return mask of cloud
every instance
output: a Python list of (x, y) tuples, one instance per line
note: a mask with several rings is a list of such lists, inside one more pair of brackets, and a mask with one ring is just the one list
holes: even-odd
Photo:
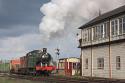
[(30, 51), (38, 49), (47, 48), (49, 53), (50, 53), (55, 60), (56, 57), (55, 50), (58, 46), (60, 50), (60, 57), (64, 58), (65, 57), (77, 56), (78, 57), (80, 52), (78, 48), (77, 47), (77, 43), (76, 38), (71, 35), (70, 35), (65, 38), (61, 38), (57, 40), (56, 39), (52, 40), (50, 41), (52, 42), (46, 42), (46, 41), (42, 35), (34, 33), (35, 34), (27, 34), (16, 37), (10, 37), (2, 39), (0, 39), (0, 58), (3, 59), (7, 59), (18, 58), (22, 56), (25, 56), (27, 52), (28, 53)]
[[(3, 0), (2, 5), (5, 10), (4, 9), (5, 13), (0, 14), (0, 58), (2, 58), (11, 59), (12, 57), (16, 58), (17, 57), (23, 56), (28, 52), (37, 49), (41, 49), (44, 47), (48, 48), (48, 52), (51, 53), (54, 58), (56, 57), (55, 54), (55, 48), (59, 47), (60, 49), (60, 57), (64, 58), (65, 57), (69, 57), (74, 56), (79, 57), (80, 53), (80, 50), (76, 47), (78, 46), (78, 42), (76, 37), (76, 33), (79, 32), (77, 28), (85, 23), (98, 15), (98, 10), (100, 9), (103, 13), (111, 10), (124, 4), (125, 4), (125, 0), (53, 0), (49, 1), (51, 2), (45, 3), (46, 2), (50, 0), (41, 0), (37, 2), (37, 1), (32, 0), (28, 1), (24, 0), (11, 0), (13, 1), (7, 0)], [(42, 13), (43, 14), (40, 14), (39, 7), (40, 9)], [(38, 30), (40, 30), (41, 34), (40, 35)], [(42, 18), (41, 23), (40, 22), (40, 18)], [(45, 4), (43, 6), (43, 1)], [(42, 6), (41, 8), (40, 8), (41, 4)], [(44, 13), (44, 18), (43, 16)]]
[(41, 22), (39, 25), (39, 29), (44, 38), (46, 38), (46, 41), (47, 39), (49, 43), (53, 43), (54, 44), (49, 44), (46, 46), (53, 47), (54, 47), (54, 45), (58, 47), (59, 46), (62, 52), (62, 56), (60, 57), (68, 57), (75, 56), (79, 57), (80, 53), (80, 49), (79, 51), (77, 47), (78, 45), (78, 41), (76, 41), (77, 37), (75, 35), (78, 31), (78, 27), (79, 27), (84, 24), (88, 21), (98, 16), (99, 15), (99, 11), (100, 9), (102, 14), (106, 12), (110, 11), (120, 6), (125, 5), (125, 1), (123, 0), (51, 0), (51, 1), (43, 5), (40, 9), (40, 10), (44, 15), (44, 17), (42, 17)]
[(0, 41), (1, 46), (0, 47), (0, 56), (2, 59), (4, 55), (4, 58), (12, 57), (10, 58), (15, 57), (25, 56), (27, 52), (28, 53), (30, 51), (32, 51), (34, 49), (40, 49), (41, 47), (41, 41), (43, 41), (40, 36), (39, 34), (26, 34), (28, 35), (23, 35), (19, 37), (11, 37), (5, 38), (1, 40)]
[(3, 11), (0, 10), (1, 11), (0, 16), (0, 26), (1, 26), (0, 28), (9, 29), (14, 27), (10, 27), (8, 26), (23, 25), (28, 25), (32, 26), (33, 25), (38, 26), (41, 18), (42, 18), (43, 15), (41, 14), (39, 10), (40, 6), (49, 1), (50, 0), (0, 0), (0, 9), (2, 4), (2, 7)]
[[(59, 34), (59, 32), (64, 32), (68, 29), (72, 29), (77, 28), (83, 24), (84, 24), (86, 20), (87, 21), (93, 18), (98, 15), (100, 9), (102, 12), (102, 13), (106, 12), (110, 10), (120, 6), (124, 4), (125, 4), (125, 1), (123, 0), (67, 0), (69, 1), (65, 0), (52, 0), (46, 4), (43, 5), (40, 9), (41, 11), (44, 15), (44, 17), (43, 17), (41, 22), (39, 26), (39, 28), (42, 34), (46, 36), (49, 39), (54, 38), (59, 36), (59, 37), (62, 37), (67, 35), (70, 32), (66, 33), (60, 33), (60, 36)], [(64, 35), (64, 34), (66, 34), (66, 35)]]
[(40, 31), (38, 30), (40, 19), (42, 18), (43, 14), (41, 14), (39, 10), (40, 6), (49, 1), (49, 0), (22, 0), (0, 0), (0, 38), (7, 37), (7, 36), (12, 37), (19, 36), (25, 34), (32, 33), (30, 32), (34, 33), (38, 33)]
[(0, 0), (0, 14), (3, 10), (2, 5), (2, 0)]

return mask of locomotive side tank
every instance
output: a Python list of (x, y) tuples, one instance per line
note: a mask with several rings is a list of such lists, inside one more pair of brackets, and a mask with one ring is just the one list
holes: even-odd
[(40, 55), (42, 51), (40, 50), (34, 50), (32, 51), (27, 53), (26, 56), (20, 57), (21, 63), (19, 70), (19, 73), (24, 74), (35, 74), (36, 70), (35, 66), (36, 68), (36, 62), (37, 62)]

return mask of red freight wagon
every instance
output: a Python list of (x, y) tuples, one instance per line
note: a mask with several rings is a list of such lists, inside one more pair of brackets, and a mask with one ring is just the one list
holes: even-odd
[(11, 60), (10, 63), (10, 71), (14, 73), (17, 73), (19, 68), (20, 68), (20, 59), (14, 59), (16, 60)]
[(24, 57), (20, 57), (20, 68), (26, 68), (26, 65), (27, 61), (26, 56), (22, 56)]

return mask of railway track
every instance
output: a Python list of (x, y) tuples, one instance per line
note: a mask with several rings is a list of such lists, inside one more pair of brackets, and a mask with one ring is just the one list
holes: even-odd
[(8, 76), (12, 78), (23, 79), (35, 81), (38, 81), (50, 83), (125, 83), (125, 80), (115, 80), (111, 79), (113, 80), (105, 79), (92, 79), (88, 78), (80, 79), (76, 79), (68, 77), (62, 77), (56, 76), (42, 77), (44, 76), (40, 77), (41, 76), (37, 77), (24, 75), (10, 74), (5, 74), (1, 75), (0, 73), (0, 76)]

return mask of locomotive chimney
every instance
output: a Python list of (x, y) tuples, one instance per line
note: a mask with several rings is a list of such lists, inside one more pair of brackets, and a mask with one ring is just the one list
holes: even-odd
[(47, 53), (47, 48), (43, 48), (43, 53)]

